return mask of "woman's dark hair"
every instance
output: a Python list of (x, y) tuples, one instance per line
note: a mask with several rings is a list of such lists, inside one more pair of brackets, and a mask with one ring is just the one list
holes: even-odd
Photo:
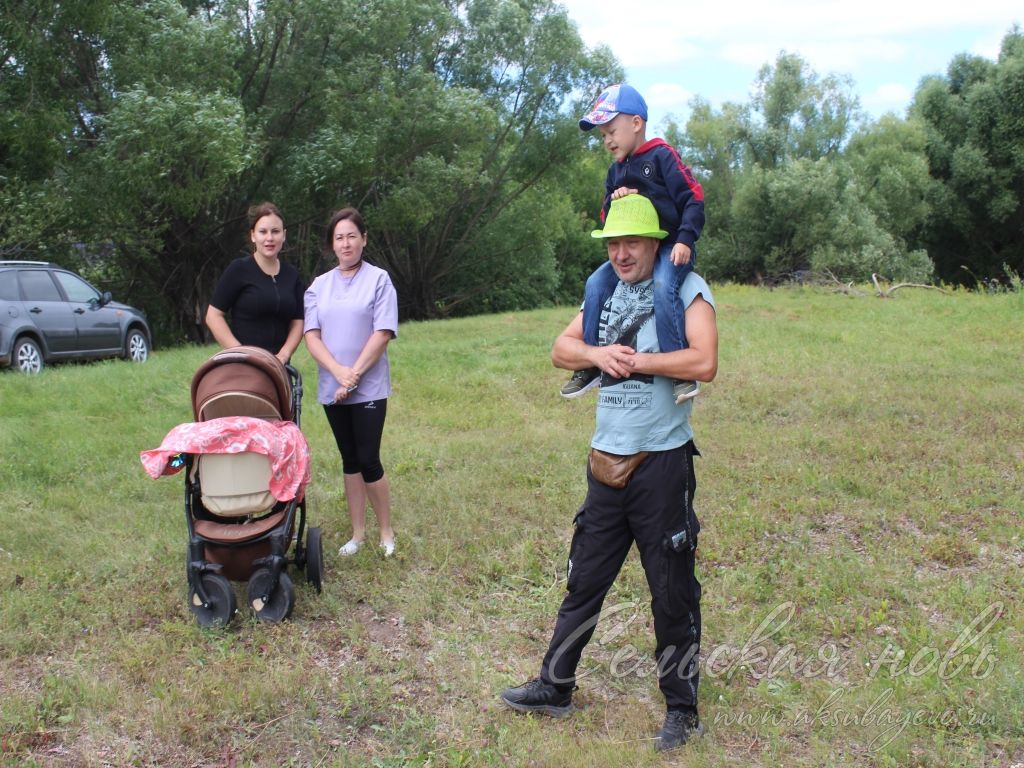
[(267, 201), (251, 206), (248, 210), (248, 217), (250, 233), (254, 230), (256, 225), (261, 218), (270, 215), (276, 215), (283, 223), (284, 219), (279, 209), (271, 202)]
[(358, 210), (352, 207), (345, 207), (335, 212), (331, 217), (327, 226), (324, 239), (325, 251), (329, 254), (333, 252), (333, 242), (335, 229), (338, 223), (345, 220), (350, 220), (357, 228), (361, 235), (366, 236), (367, 230), (362, 217)]

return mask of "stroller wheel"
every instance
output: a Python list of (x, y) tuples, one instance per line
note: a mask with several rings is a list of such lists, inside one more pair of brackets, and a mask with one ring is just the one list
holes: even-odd
[(268, 568), (261, 568), (254, 573), (248, 582), (247, 599), (260, 621), (268, 623), (277, 623), (287, 619), (290, 615), (294, 606), (295, 598), (294, 586), (286, 573), (282, 571), (278, 577), (277, 588), (270, 592), (273, 582), (273, 574)]
[(305, 568), (307, 580), (312, 584), (318, 593), (322, 591), (323, 575), (323, 550), (321, 529), (317, 527), (312, 527), (308, 530)]
[(206, 573), (201, 575), (201, 583), (210, 601), (205, 606), (195, 588), (190, 590), (189, 599), (189, 608), (195, 616), (199, 625), (203, 627), (211, 627), (226, 626), (230, 621), (236, 610), (236, 598), (230, 582), (224, 577), (214, 573)]

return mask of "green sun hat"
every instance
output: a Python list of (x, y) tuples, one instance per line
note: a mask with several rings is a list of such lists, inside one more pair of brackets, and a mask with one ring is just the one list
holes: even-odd
[(667, 236), (667, 232), (659, 228), (659, 221), (657, 212), (650, 200), (640, 194), (630, 194), (612, 201), (605, 222), (604, 229), (595, 230), (590, 234), (594, 238), (608, 238), (628, 236), (650, 237), (660, 240)]

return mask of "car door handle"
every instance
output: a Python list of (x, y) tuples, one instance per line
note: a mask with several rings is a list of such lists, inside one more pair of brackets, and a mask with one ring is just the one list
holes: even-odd
[(85, 310), (80, 307), (73, 310), (75, 314), (84, 314)]
[(29, 310), (30, 313), (37, 314), (42, 312), (42, 309), (39, 307), (34, 307)]

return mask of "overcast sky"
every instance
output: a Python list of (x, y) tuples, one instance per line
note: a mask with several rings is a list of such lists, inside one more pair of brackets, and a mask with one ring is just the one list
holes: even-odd
[[(954, 55), (967, 52), (995, 59), (1002, 39), (1015, 23), (1024, 23), (1024, 0), (845, 0), (641, 0), (631, 3), (620, 0), (561, 0), (588, 45), (608, 44), (626, 69), (627, 79), (644, 94), (650, 109), (650, 122), (657, 126), (668, 112), (685, 121), (688, 101), (696, 94), (717, 106), (726, 101), (746, 103), (759, 67), (774, 60), (781, 50), (799, 54), (819, 75), (844, 74), (852, 77), (862, 108), (874, 118), (888, 111), (903, 115), (922, 76), (944, 73)], [(621, 16), (626, 9), (635, 11), (630, 17)]]

